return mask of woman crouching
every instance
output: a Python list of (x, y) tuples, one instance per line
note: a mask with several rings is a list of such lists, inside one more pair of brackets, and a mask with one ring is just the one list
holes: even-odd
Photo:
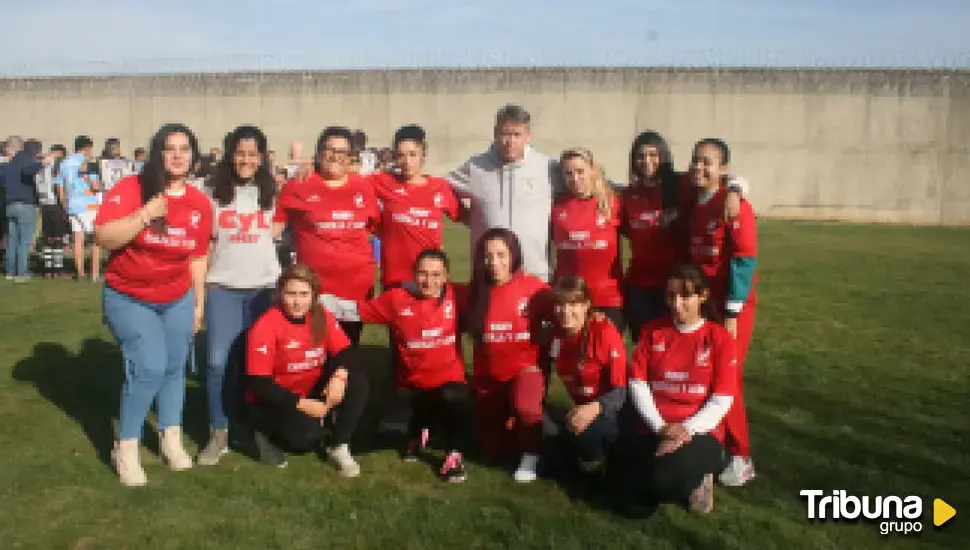
[(250, 410), (256, 445), (262, 462), (278, 467), (287, 465), (281, 446), (295, 452), (308, 452), (320, 444), (324, 434), (324, 422), (329, 416), (332, 424), (332, 441), (326, 452), (343, 477), (359, 476), (360, 469), (349, 450), (350, 439), (364, 410), (368, 394), (368, 382), (363, 371), (347, 364), (351, 342), (331, 314), (318, 305), (320, 290), (318, 279), (310, 268), (302, 264), (294, 264), (285, 269), (278, 283), (279, 302), (253, 324), (247, 342), (247, 368)]

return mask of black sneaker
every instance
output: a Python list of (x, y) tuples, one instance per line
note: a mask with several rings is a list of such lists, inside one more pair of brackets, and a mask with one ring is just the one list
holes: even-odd
[(265, 464), (278, 468), (283, 468), (287, 466), (287, 462), (286, 455), (277, 447), (272, 443), (266, 435), (256, 430), (254, 437), (260, 460)]
[(466, 479), (466, 470), (463, 461), (462, 453), (455, 451), (451, 451), (446, 457), (440, 471), (440, 474), (443, 480), (450, 483), (463, 483)]
[(405, 462), (413, 463), (418, 461), (421, 455), (426, 449), (429, 436), (429, 429), (423, 428), (419, 436), (408, 441), (403, 452), (402, 457)]

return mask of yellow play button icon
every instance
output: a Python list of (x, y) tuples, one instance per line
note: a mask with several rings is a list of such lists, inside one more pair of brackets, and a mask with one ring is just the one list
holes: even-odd
[(933, 505), (933, 522), (936, 527), (940, 527), (951, 519), (956, 515), (956, 510), (941, 499), (935, 498)]

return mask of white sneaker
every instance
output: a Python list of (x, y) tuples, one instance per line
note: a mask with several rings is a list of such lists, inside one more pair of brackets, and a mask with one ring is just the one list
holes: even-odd
[(160, 443), (160, 450), (163, 459), (172, 470), (179, 471), (189, 469), (194, 465), (191, 457), (185, 450), (182, 443), (182, 432), (180, 426), (172, 426), (159, 433)]
[(330, 460), (337, 468), (341, 476), (346, 477), (357, 477), (360, 473), (360, 467), (351, 454), (347, 444), (343, 444), (327, 449), (327, 453)]
[(147, 477), (140, 463), (140, 447), (139, 440), (135, 439), (128, 439), (115, 442), (111, 455), (112, 464), (118, 475), (121, 483), (126, 486), (133, 487), (139, 487), (147, 484)]
[(537, 479), (537, 468), (539, 457), (538, 455), (526, 453), (522, 455), (520, 463), (513, 476), (515, 481), (519, 483), (531, 483)]
[(718, 480), (722, 485), (730, 487), (740, 487), (756, 478), (753, 461), (750, 457), (732, 456), (728, 465), (719, 475)]

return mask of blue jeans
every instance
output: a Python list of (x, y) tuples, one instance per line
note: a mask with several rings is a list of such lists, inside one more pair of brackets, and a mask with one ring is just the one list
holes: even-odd
[(121, 347), (125, 365), (125, 380), (122, 391), (119, 430), (119, 439), (140, 439), (144, 423), (153, 401), (156, 400), (159, 430), (181, 425), (185, 394), (185, 373), (194, 320), (194, 293), (190, 289), (183, 297), (171, 302), (158, 304), (140, 301), (104, 285), (103, 294), (104, 316), (108, 326)]
[(226, 371), (229, 364), (239, 368), (244, 360), (244, 345), (241, 338), (249, 328), (271, 305), (272, 289), (234, 289), (216, 285), (207, 285), (205, 320), (207, 334), (208, 364), (206, 383), (209, 419), (211, 427), (215, 429), (228, 429), (227, 403), (235, 403), (232, 396), (224, 402), (223, 393), (226, 382)]
[(5, 275), (10, 276), (23, 276), (27, 274), (29, 262), (29, 250), (34, 238), (36, 227), (36, 205), (19, 202), (14, 202), (6, 205), (6, 214), (8, 226), (8, 240), (6, 248), (5, 265)]

